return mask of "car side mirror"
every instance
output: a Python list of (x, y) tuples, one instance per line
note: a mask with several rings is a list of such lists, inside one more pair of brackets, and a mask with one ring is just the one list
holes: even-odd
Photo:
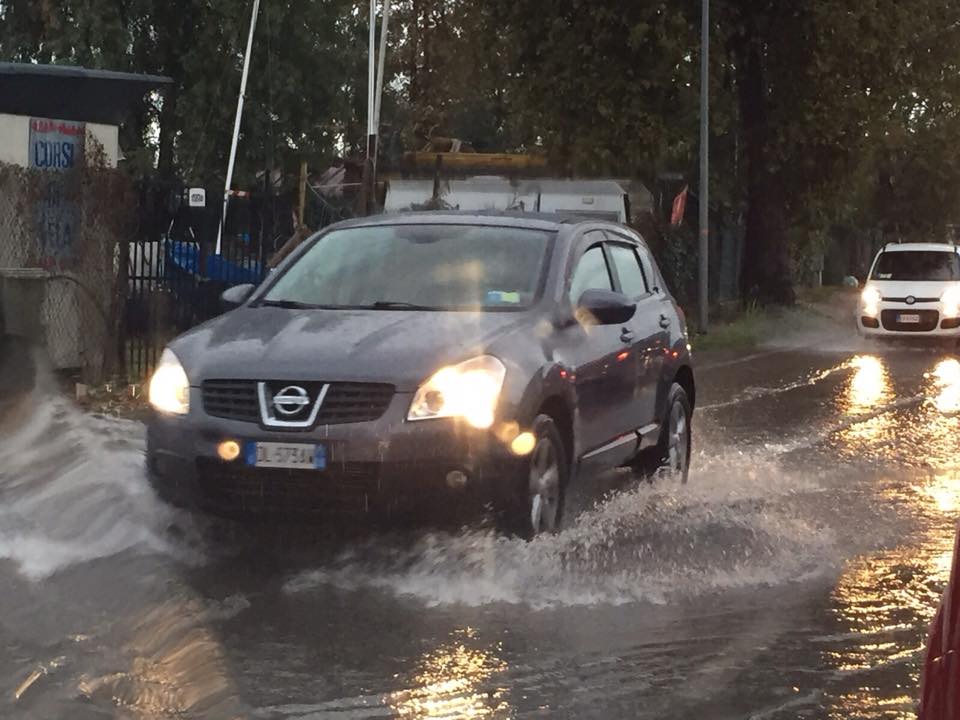
[(620, 293), (607, 290), (589, 289), (582, 294), (576, 308), (575, 314), (578, 321), (582, 324), (612, 325), (626, 323), (635, 315), (637, 305), (634, 301)]
[(248, 283), (230, 287), (221, 294), (220, 301), (221, 306), (224, 312), (232, 310), (238, 307), (248, 300), (257, 286)]

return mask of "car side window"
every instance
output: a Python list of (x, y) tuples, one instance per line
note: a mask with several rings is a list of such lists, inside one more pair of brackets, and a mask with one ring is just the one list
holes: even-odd
[(576, 304), (584, 292), (589, 289), (613, 290), (613, 284), (602, 247), (598, 244), (588, 249), (579, 260), (572, 276), (569, 296), (571, 303)]
[(651, 290), (645, 273), (640, 264), (640, 260), (634, 247), (626, 244), (610, 244), (608, 248), (620, 283), (620, 289), (623, 294), (632, 298), (637, 298), (649, 294)]
[(652, 257), (646, 247), (642, 246), (636, 246), (635, 249), (636, 254), (640, 261), (642, 269), (648, 285), (650, 292), (660, 292), (663, 288), (659, 286), (662, 284), (655, 264)]

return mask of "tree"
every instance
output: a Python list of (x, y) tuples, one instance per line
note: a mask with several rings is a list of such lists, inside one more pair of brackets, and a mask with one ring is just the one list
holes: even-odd
[[(16, 61), (35, 61), (169, 75), (174, 85), (161, 97), (147, 97), (134, 111), (123, 136), (125, 154), (136, 155), (138, 148), (148, 148), (157, 154), (158, 173), (166, 177), (180, 176), (191, 182), (223, 182), (250, 14), (250, 4), (211, 0), (71, 0), (57, 3), (10, 0), (0, 7), (0, 18), (5, 30), (0, 46), (0, 57)], [(334, 153), (351, 121), (353, 97), (365, 91), (364, 46), (365, 18), (360, 17), (357, 0), (263, 0), (255, 42), (236, 178), (248, 187), (257, 172), (269, 164), (296, 166), (293, 156), (318, 163)]]
[(680, 8), (659, 3), (567, 0), (546, 4), (529, 0), (498, 0), (498, 10), (511, 45), (517, 49), (513, 80), (517, 111), (527, 144), (541, 144), (564, 171), (570, 174), (617, 174), (640, 175), (650, 180), (670, 159), (687, 155), (696, 137), (696, 65), (691, 51), (695, 46), (695, 32)]
[(745, 167), (746, 236), (742, 286), (745, 295), (776, 302), (793, 301), (790, 228), (805, 233), (823, 231), (822, 223), (843, 211), (846, 189), (868, 158), (876, 157), (891, 137), (913, 137), (917, 109), (925, 105), (928, 94), (941, 95), (942, 70), (929, 61), (932, 53), (943, 57), (942, 48), (955, 47), (943, 30), (955, 37), (960, 15), (945, 0), (920, 0), (907, 6), (894, 0), (874, 0), (868, 3), (838, 3), (825, 0), (782, 2), (771, 0), (718, 1), (718, 22), (727, 29), (728, 62), (733, 67), (739, 105)]

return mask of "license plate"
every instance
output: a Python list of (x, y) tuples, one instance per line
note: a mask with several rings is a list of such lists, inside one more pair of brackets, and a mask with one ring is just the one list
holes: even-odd
[(266, 468), (297, 469), (312, 469), (321, 470), (325, 469), (327, 464), (326, 449), (324, 445), (289, 443), (265, 442), (249, 442), (246, 447), (246, 460), (248, 465)]
[(898, 317), (898, 322), (902, 324), (919, 324), (921, 319), (919, 314), (905, 314), (901, 313)]

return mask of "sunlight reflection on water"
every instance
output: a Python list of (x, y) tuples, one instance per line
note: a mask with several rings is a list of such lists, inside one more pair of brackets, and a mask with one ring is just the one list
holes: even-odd
[[(929, 402), (916, 414), (883, 412), (841, 430), (839, 440), (854, 450), (882, 458), (899, 456), (892, 443), (908, 437), (912, 448), (923, 453), (923, 458), (913, 458), (929, 469), (908, 486), (890, 486), (882, 493), (887, 502), (904, 504), (912, 514), (926, 518), (925, 530), (907, 545), (857, 558), (848, 564), (833, 593), (833, 611), (842, 633), (851, 635), (851, 640), (824, 652), (825, 665), (834, 668), (847, 690), (831, 697), (829, 718), (867, 717), (915, 718), (915, 696), (926, 628), (933, 617), (951, 570), (954, 526), (960, 506), (960, 469), (956, 456), (960, 427), (960, 362), (949, 357), (938, 362), (931, 372), (924, 374), (923, 395)], [(883, 359), (862, 355), (850, 363), (855, 370), (837, 405), (848, 415), (867, 414), (896, 400)], [(910, 684), (881, 690), (878, 683), (869, 682), (861, 675), (900, 664), (908, 664)], [(848, 682), (860, 685), (851, 691)]]

